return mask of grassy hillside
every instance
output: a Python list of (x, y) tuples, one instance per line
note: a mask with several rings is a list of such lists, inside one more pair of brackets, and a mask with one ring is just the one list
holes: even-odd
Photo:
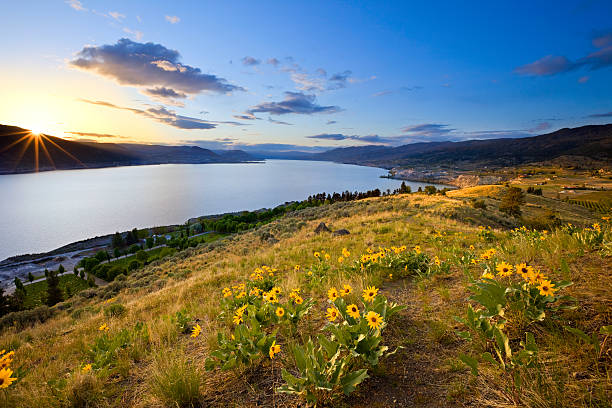
[[(611, 367), (609, 329), (612, 301), (612, 229), (608, 221), (582, 207), (552, 199), (528, 195), (523, 210), (526, 217), (535, 217), (546, 208), (554, 211), (564, 227), (546, 231), (512, 230), (520, 222), (499, 212), (498, 187), (452, 193), (452, 197), (409, 194), (338, 203), (294, 212), (265, 226), (178, 253), (168, 260), (158, 261), (107, 287), (83, 290), (73, 301), (56, 306), (54, 316), (32, 326), (24, 323), (2, 329), (0, 349), (15, 350), (12, 367), (19, 381), (0, 392), (0, 405), (23, 407), (73, 406), (77, 407), (248, 406), (304, 407), (304, 395), (280, 393), (279, 388), (296, 375), (306, 387), (309, 383), (298, 368), (321, 362), (328, 368), (339, 368), (341, 383), (310, 389), (321, 405), (344, 407), (453, 406), (605, 407), (612, 396), (608, 373)], [(508, 278), (496, 274), (503, 261), (511, 265), (525, 263), (551, 280), (557, 291), (548, 296), (517, 273)], [(345, 312), (348, 303), (378, 314), (379, 323), (349, 317)], [(320, 362), (291, 351), (306, 344), (309, 337), (320, 350)], [(265, 302), (252, 288), (281, 289), (276, 302)], [(361, 345), (357, 348), (333, 345), (349, 331)], [(319, 222), (325, 222), (332, 230), (347, 229), (351, 234), (313, 233)], [(362, 291), (373, 286), (380, 291), (373, 301), (362, 299)], [(407, 307), (392, 316), (385, 301)], [(352, 290), (332, 302), (328, 298), (346, 286)], [(257, 309), (261, 329), (256, 331), (251, 317)], [(486, 208), (473, 208), (473, 198), (485, 200)], [(480, 317), (468, 320), (468, 304)], [(231, 359), (239, 349), (245, 364)], [(327, 317), (339, 312), (341, 316), (330, 322)], [(333, 384), (333, 372), (324, 378)], [(239, 310), (247, 299), (250, 305)]]

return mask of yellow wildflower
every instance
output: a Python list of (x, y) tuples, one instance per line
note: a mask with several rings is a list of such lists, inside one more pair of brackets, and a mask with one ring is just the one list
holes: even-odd
[(342, 251), (342, 255), (344, 258), (348, 258), (350, 256), (350, 252), (345, 248), (343, 248)]
[(194, 338), (198, 337), (201, 332), (201, 326), (198, 324), (196, 324), (192, 329), (192, 333), (190, 337)]
[(437, 257), (439, 256), (435, 256), (434, 260), (434, 264), (437, 266), (440, 266), (441, 262), (439, 258)]
[(88, 363), (90, 364), (88, 364), (84, 366), (83, 365), (82, 371), (83, 373), (87, 373), (87, 372), (91, 371), (92, 367), (92, 364)]
[(342, 256), (339, 256), (337, 261), (339, 262), (337, 263), (343, 263), (344, 259)]
[(352, 293), (352, 289), (350, 285), (345, 284), (344, 286), (343, 284), (343, 289), (340, 290), (340, 296), (350, 295)]
[(5, 354), (5, 350), (0, 351), (0, 369), (3, 369), (9, 367), (13, 360), (14, 356), (14, 351), (11, 351)]
[(281, 349), (281, 346), (276, 344), (276, 341), (274, 340), (269, 350), (269, 355), (270, 359), (274, 359), (275, 354), (276, 354), (280, 353)]
[(378, 289), (373, 286), (365, 287), (367, 288), (363, 290), (363, 298), (364, 300), (369, 302), (373, 302), (377, 295), (378, 291)]
[(533, 274), (533, 267), (528, 265), (525, 263), (520, 263), (522, 264), (515, 265), (516, 272), (520, 275), (527, 281)]
[(329, 300), (334, 301), (338, 298), (339, 294), (336, 288), (334, 287), (333, 287), (328, 290), (328, 296)]
[(501, 262), (501, 263), (496, 265), (496, 270), (498, 271), (498, 275), (503, 277), (507, 277), (512, 275), (512, 269), (513, 269), (511, 265), (505, 262)]
[(298, 295), (296, 295), (293, 300), (297, 305), (298, 303), (298, 305), (303, 303), (303, 298)]
[(378, 329), (381, 325), (383, 321), (382, 317), (377, 313), (373, 311), (371, 311), (366, 314), (365, 318), (367, 319), (368, 325), (370, 328), (374, 329)]
[(420, 254), (422, 251), (421, 252), (421, 247), (418, 245), (414, 247), (413, 250), (414, 250), (416, 254)]
[(300, 269), (300, 265), (295, 265), (294, 270), (296, 272), (298, 272)]
[(314, 253), (314, 257), (319, 258), (320, 258), (320, 253), (316, 251)]
[(331, 322), (335, 321), (339, 315), (339, 311), (334, 307), (329, 307), (331, 308), (327, 308), (326, 318)]
[(324, 256), (325, 258), (325, 260), (330, 260), (331, 256), (330, 255), (326, 253)]
[(350, 304), (352, 305), (348, 305), (346, 310), (347, 314), (355, 319), (359, 319), (360, 317), (359, 309), (358, 308), (355, 304)]
[(13, 373), (12, 369), (6, 368), (5, 368), (0, 370), (0, 389), (7, 388), (18, 378), (11, 377)]
[(108, 331), (109, 329), (109, 328), (106, 323), (102, 324), (98, 329), (100, 331)]
[(285, 312), (283, 308), (281, 307), (277, 307), (276, 312), (277, 317), (281, 317), (284, 316)]
[(554, 288), (554, 284), (553, 284), (548, 280), (543, 280), (537, 288), (539, 289), (541, 295), (544, 296), (552, 296), (557, 289)]

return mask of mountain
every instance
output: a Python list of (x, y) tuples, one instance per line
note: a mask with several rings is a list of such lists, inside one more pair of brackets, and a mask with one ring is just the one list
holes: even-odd
[(193, 164), (216, 163), (232, 163), (256, 160), (246, 152), (237, 150), (217, 152), (195, 146), (168, 146), (120, 143), (122, 144), (72, 141), (48, 135), (35, 136), (31, 134), (29, 130), (13, 126), (0, 125), (0, 174), (15, 173), (61, 169), (73, 169), (118, 166), (175, 163), (189, 163)]
[(505, 166), (570, 158), (579, 163), (585, 159), (608, 162), (612, 159), (612, 124), (606, 125), (591, 125), (574, 128), (566, 128), (547, 134), (532, 137), (479, 140), (473, 140), (458, 142), (438, 142), (409, 144), (396, 147), (372, 146), (337, 148), (324, 153), (314, 155), (314, 160), (326, 160), (357, 164), (377, 166), (389, 168), (394, 167), (425, 166), (438, 165), (459, 168), (473, 168), (477, 166)]
[(29, 172), (37, 170), (36, 157), (38, 157), (38, 170), (68, 169), (128, 165), (137, 161), (137, 157), (125, 152), (112, 152), (101, 148), (93, 144), (86, 144), (46, 135), (37, 137), (33, 136), (28, 130), (13, 126), (0, 125), (0, 173), (10, 173)]

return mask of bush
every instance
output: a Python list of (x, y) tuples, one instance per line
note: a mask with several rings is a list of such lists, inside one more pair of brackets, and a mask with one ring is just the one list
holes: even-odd
[(150, 380), (151, 392), (168, 406), (179, 407), (188, 407), (196, 405), (200, 395), (199, 389), (201, 378), (199, 371), (186, 357), (183, 353), (175, 353), (170, 355), (166, 354), (162, 354), (158, 355), (153, 365), (152, 373)]
[(128, 270), (131, 271), (135, 270), (139, 268), (140, 268), (141, 264), (138, 260), (133, 260), (129, 263), (128, 268)]
[(46, 306), (40, 306), (34, 309), (9, 313), (1, 318), (0, 319), (0, 330), (12, 326), (19, 330), (35, 324), (44, 322), (54, 315), (54, 310)]
[(124, 305), (118, 303), (116, 304), (112, 304), (106, 307), (104, 311), (106, 317), (118, 317), (122, 316), (126, 313), (127, 309)]
[(486, 210), (487, 207), (485, 201), (483, 200), (479, 200), (473, 199), (472, 202), (472, 207), (476, 209), (481, 209)]
[(525, 201), (523, 192), (520, 188), (516, 187), (509, 187), (506, 191), (502, 198), (499, 210), (506, 213), (511, 216), (518, 217), (522, 214), (520, 207)]
[(541, 196), (542, 194), (542, 188), (537, 188), (537, 189), (532, 186), (530, 186), (529, 188), (528, 186), (527, 193), (530, 194), (537, 195)]
[(67, 389), (66, 399), (70, 407), (77, 408), (89, 408), (102, 406), (104, 401), (103, 390), (103, 385), (99, 379), (90, 373), (83, 374), (77, 373), (73, 378)]

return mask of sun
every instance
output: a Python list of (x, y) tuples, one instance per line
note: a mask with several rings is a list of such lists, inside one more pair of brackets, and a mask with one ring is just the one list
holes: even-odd
[(44, 131), (42, 127), (40, 126), (30, 126), (31, 129), (30, 130), (33, 135), (38, 136), (44, 133)]

